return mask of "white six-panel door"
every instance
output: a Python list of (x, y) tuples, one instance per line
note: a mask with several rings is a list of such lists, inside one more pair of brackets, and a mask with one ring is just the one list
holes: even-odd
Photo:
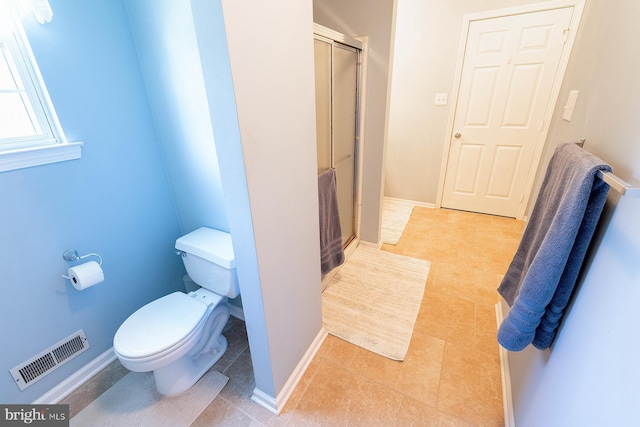
[(513, 217), (516, 217), (524, 198), (526, 183), (536, 149), (544, 124), (545, 113), (549, 103), (574, 9), (567, 7), (556, 9), (480, 20), (470, 22), (464, 56), (442, 197), (442, 207)]

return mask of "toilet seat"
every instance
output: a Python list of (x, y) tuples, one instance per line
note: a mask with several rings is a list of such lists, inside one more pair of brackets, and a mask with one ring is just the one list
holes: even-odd
[(114, 336), (114, 350), (123, 357), (132, 360), (142, 360), (155, 358), (171, 352), (188, 341), (200, 330), (206, 319), (207, 305), (181, 292), (174, 292), (144, 306), (131, 315), (120, 327)]

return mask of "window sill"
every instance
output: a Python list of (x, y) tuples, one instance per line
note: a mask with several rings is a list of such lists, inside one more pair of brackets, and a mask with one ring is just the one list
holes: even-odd
[(73, 143), (64, 143), (47, 146), (0, 152), (0, 172), (4, 172), (14, 170), (77, 159), (81, 157), (81, 152), (82, 142), (75, 142)]

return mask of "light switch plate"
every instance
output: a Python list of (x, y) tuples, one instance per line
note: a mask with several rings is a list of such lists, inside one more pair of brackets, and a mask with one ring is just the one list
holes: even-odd
[(436, 93), (434, 103), (434, 105), (439, 106), (446, 105), (448, 100), (448, 93)]
[(579, 92), (578, 90), (573, 90), (569, 92), (569, 93), (566, 105), (564, 107), (563, 114), (562, 118), (566, 121), (571, 121), (575, 106)]

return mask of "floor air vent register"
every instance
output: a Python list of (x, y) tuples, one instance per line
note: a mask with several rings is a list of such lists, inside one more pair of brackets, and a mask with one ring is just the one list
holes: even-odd
[(83, 330), (82, 329), (48, 349), (16, 367), (10, 370), (16, 384), (21, 391), (25, 389), (36, 382), (40, 379), (86, 350), (90, 347), (89, 343)]

